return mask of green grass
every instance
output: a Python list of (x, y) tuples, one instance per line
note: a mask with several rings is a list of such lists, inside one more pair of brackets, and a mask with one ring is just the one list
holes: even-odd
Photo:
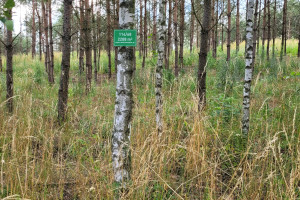
[[(174, 53), (171, 57), (170, 70), (164, 70), (163, 96), (164, 100), (164, 130), (162, 138), (158, 138), (155, 128), (155, 108), (154, 77), (156, 58), (148, 56), (145, 69), (141, 69), (141, 59), (137, 56), (137, 70), (133, 79), (134, 93), (134, 105), (131, 142), (132, 154), (132, 180), (123, 199), (295, 199), (300, 198), (299, 184), (300, 180), (300, 143), (300, 76), (300, 66), (293, 41), (288, 41), (288, 55), (281, 63), (278, 59), (267, 62), (257, 57), (252, 88), (251, 125), (247, 149), (244, 139), (241, 135), (241, 116), (244, 69), (243, 45), (238, 56), (233, 49), (231, 63), (226, 62), (226, 53), (218, 49), (218, 60), (213, 59), (209, 54), (208, 61), (207, 88), (207, 108), (201, 115), (197, 111), (197, 69), (198, 57), (196, 49), (192, 54), (185, 50), (185, 67), (177, 78), (173, 75)], [(2, 160), (0, 170), (0, 198), (16, 195), (22, 198), (37, 199), (112, 199), (116, 187), (113, 182), (110, 147), (115, 95), (115, 79), (109, 80), (103, 77), (100, 84), (93, 83), (92, 91), (85, 96), (85, 82), (79, 81), (78, 62), (75, 52), (71, 58), (71, 65), (68, 110), (68, 120), (62, 127), (56, 123), (57, 111), (57, 99), (61, 54), (55, 52), (55, 84), (49, 86), (43, 63), (36, 59), (32, 61), (31, 56), (14, 55), (14, 84), (15, 94), (14, 101), (15, 109), (12, 115), (6, 112), (5, 103), (5, 72), (0, 73), (0, 156)], [(100, 69), (101, 74), (107, 72), (108, 57), (102, 51)]]

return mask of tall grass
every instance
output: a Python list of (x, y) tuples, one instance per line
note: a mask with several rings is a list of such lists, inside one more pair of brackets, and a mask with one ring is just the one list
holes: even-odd
[[(267, 62), (258, 58), (255, 73), (252, 90), (251, 123), (249, 138), (244, 138), (241, 134), (240, 126), (242, 99), (244, 61), (242, 50), (238, 56), (233, 55), (231, 63), (225, 63), (226, 56), (219, 48), (217, 61), (209, 55), (207, 82), (207, 108), (201, 115), (197, 111), (196, 75), (197, 57), (196, 49), (192, 54), (185, 50), (185, 68), (181, 70), (181, 76), (176, 79), (170, 70), (165, 70), (163, 90), (164, 98), (164, 132), (161, 139), (156, 133), (155, 123), (154, 65), (156, 59), (149, 56), (145, 70), (140, 68), (141, 61), (137, 55), (137, 70), (134, 77), (134, 106), (131, 143), (132, 155), (132, 180), (123, 199), (300, 199), (300, 111), (300, 80), (298, 74), (300, 70), (299, 60), (293, 57), (286, 57), (283, 62), (272, 60)], [(68, 121), (61, 127), (56, 122), (58, 83), (61, 54), (56, 52), (55, 59), (56, 84), (49, 86), (43, 63), (37, 59), (31, 60), (31, 56), (19, 55), (14, 56), (14, 67), (15, 109), (12, 115), (5, 111), (5, 73), (0, 73), (0, 155), (1, 159), (0, 176), (0, 198), (52, 199), (112, 199), (116, 187), (113, 182), (110, 147), (115, 95), (115, 80), (102, 79), (101, 83), (94, 84), (90, 94), (84, 95), (85, 83), (79, 81), (78, 62), (75, 53), (72, 57), (69, 96)], [(103, 52), (100, 68), (101, 74), (107, 71), (107, 56)]]

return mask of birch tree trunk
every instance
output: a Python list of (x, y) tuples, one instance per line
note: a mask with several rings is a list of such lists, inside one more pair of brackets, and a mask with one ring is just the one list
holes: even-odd
[[(122, 188), (126, 187), (126, 183), (130, 180), (131, 166), (130, 143), (130, 138), (131, 132), (130, 128), (131, 124), (133, 101), (132, 86), (133, 62), (134, 54), (134, 47), (119, 47), (118, 56), (118, 64), (117, 78), (116, 93), (114, 125), (112, 135), (112, 161), (115, 181), (120, 184)], [(135, 21), (134, 19), (135, 15), (135, 0), (120, 0), (119, 25), (119, 29), (133, 29)]]
[(243, 110), (242, 127), (242, 131), (244, 135), (248, 135), (249, 131), (250, 108), (250, 97), (251, 87), (252, 73), (253, 53), (253, 16), (254, 0), (249, 0), (248, 3), (247, 15), (246, 20), (246, 52), (245, 65), (246, 63), (245, 72), (244, 88), (243, 93)]
[(204, 0), (204, 10), (202, 22), (201, 36), (201, 40), (199, 58), (198, 80), (198, 87), (199, 99), (198, 110), (200, 111), (205, 107), (206, 103), (206, 71), (207, 61), (208, 47), (209, 33), (211, 18), (211, 0)]
[(65, 120), (66, 116), (66, 115), (68, 96), (69, 73), (70, 66), (70, 62), (71, 40), (71, 24), (72, 4), (73, 0), (64, 0), (63, 4), (64, 6), (63, 27), (62, 48), (62, 60), (61, 65), (60, 84), (58, 94), (58, 118), (59, 122), (63, 122)]
[(162, 89), (162, 74), (163, 66), (164, 54), (164, 50), (166, 31), (166, 15), (165, 10), (166, 4), (166, 0), (160, 0), (159, 3), (159, 17), (158, 24), (159, 28), (158, 33), (159, 37), (158, 46), (158, 57), (156, 71), (155, 93), (156, 97), (156, 124), (159, 137), (160, 136), (162, 132), (163, 128), (162, 115), (163, 108)]

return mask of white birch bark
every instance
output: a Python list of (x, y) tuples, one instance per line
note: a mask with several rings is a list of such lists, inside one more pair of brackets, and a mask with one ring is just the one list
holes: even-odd
[(156, 122), (158, 134), (161, 135), (163, 127), (162, 116), (162, 107), (163, 103), (162, 94), (162, 74), (164, 58), (164, 48), (165, 44), (166, 28), (166, 15), (165, 10), (166, 4), (166, 0), (160, 0), (159, 3), (159, 15), (158, 24), (159, 28), (158, 33), (159, 38), (158, 45), (158, 57), (156, 71), (155, 93), (156, 97)]
[(250, 95), (251, 89), (252, 73), (253, 53), (253, 16), (254, 0), (249, 0), (248, 3), (247, 15), (246, 20), (246, 52), (245, 65), (246, 63), (245, 72), (245, 76), (243, 93), (243, 109), (242, 128), (242, 132), (246, 135), (248, 135), (249, 129), (250, 109)]
[[(116, 97), (115, 106), (114, 125), (112, 135), (112, 161), (115, 181), (121, 185), (124, 189), (126, 187), (126, 183), (130, 178), (131, 165), (130, 146), (130, 126), (132, 114), (132, 108), (133, 104), (132, 95), (132, 81), (134, 53), (133, 47), (120, 47), (118, 52), (117, 73)], [(135, 0), (120, 0), (119, 5), (120, 5), (119, 16), (119, 29), (133, 29), (134, 25), (135, 7)]]

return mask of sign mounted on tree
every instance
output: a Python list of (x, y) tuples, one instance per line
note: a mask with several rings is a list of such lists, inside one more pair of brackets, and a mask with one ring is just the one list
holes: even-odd
[(114, 30), (114, 46), (133, 46), (133, 47), (137, 46), (137, 30)]

